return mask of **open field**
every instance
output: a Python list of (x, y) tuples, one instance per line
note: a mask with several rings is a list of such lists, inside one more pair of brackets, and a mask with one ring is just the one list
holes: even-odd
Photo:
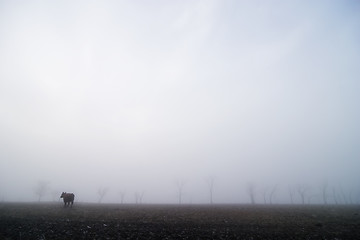
[(93, 204), (75, 203), (73, 208), (63, 208), (62, 203), (0, 203), (0, 239), (360, 239), (360, 206), (306, 206), (284, 205), (184, 205), (143, 205)]

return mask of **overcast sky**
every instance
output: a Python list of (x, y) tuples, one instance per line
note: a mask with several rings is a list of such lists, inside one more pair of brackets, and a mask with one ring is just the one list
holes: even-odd
[(0, 200), (13, 201), (36, 201), (34, 189), (38, 181), (48, 181), (52, 191), (73, 191), (78, 201), (98, 201), (97, 191), (101, 186), (110, 189), (103, 201), (115, 202), (120, 200), (119, 191), (126, 191), (125, 202), (134, 202), (134, 192), (144, 192), (144, 202), (177, 202), (177, 182), (185, 181), (183, 202), (201, 203), (209, 201), (206, 179), (215, 176), (214, 202), (247, 202), (246, 185), (253, 182), (258, 189), (278, 184), (285, 193), (289, 185), (300, 184), (311, 185), (314, 194), (325, 181), (337, 188), (341, 186), (348, 191), (359, 191), (360, 147), (360, 3), (356, 1), (264, 1), (18, 1), (0, 1)]

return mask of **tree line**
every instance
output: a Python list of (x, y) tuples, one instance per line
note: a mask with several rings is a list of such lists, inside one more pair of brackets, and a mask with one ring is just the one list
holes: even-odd
[[(244, 193), (249, 199), (244, 203), (257, 204), (273, 204), (284, 203), (284, 191), (287, 192), (288, 197), (285, 203), (292, 204), (360, 204), (360, 190), (346, 190), (340, 185), (331, 185), (326, 182), (316, 187), (312, 187), (306, 184), (302, 184), (288, 185), (286, 189), (277, 184), (264, 186), (250, 182), (246, 185)], [(58, 200), (61, 191), (50, 189), (50, 181), (39, 181), (33, 189), (39, 203), (43, 198), (45, 196), (51, 194), (53, 202), (54, 201)], [(118, 191), (119, 197), (119, 203), (129, 203), (142, 204), (144, 199), (145, 191), (138, 191), (132, 192), (133, 195), (132, 200), (129, 200), (129, 193), (122, 190)], [(216, 197), (216, 177), (211, 176), (205, 179), (208, 195), (208, 204), (221, 203), (215, 201)], [(183, 204), (183, 198), (187, 183), (184, 179), (179, 179), (174, 182), (174, 190), (178, 204)], [(97, 194), (98, 203), (102, 203), (109, 191), (109, 188), (103, 187), (99, 187), (94, 194)], [(282, 193), (282, 201), (278, 201), (277, 196), (281, 189)]]

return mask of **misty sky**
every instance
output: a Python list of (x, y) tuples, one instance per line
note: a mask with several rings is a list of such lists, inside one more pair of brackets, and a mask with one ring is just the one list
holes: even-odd
[[(120, 200), (119, 191), (126, 191), (125, 202), (134, 202), (134, 193), (144, 191), (144, 202), (177, 202), (176, 182), (184, 181), (184, 202), (208, 202), (207, 178), (215, 176), (214, 202), (247, 202), (246, 185), (251, 182), (259, 188), (276, 184), (285, 191), (291, 184), (309, 184), (315, 193), (324, 182), (350, 190), (360, 191), (360, 3), (354, 0), (294, 1), (90, 1), (0, 1), (0, 200), (15, 201), (37, 201), (34, 189), (38, 181), (49, 181), (50, 191), (73, 191), (78, 201), (98, 201), (97, 191), (101, 186), (110, 189), (103, 202), (116, 202)], [(44, 200), (51, 199), (50, 192)]]

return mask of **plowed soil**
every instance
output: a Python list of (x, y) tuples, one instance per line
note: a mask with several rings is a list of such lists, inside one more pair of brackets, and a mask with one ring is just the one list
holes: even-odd
[(360, 239), (360, 206), (310, 206), (280, 205), (154, 205), (81, 204), (75, 202), (73, 208), (64, 208), (61, 203), (0, 203), (0, 239), (149, 239)]

